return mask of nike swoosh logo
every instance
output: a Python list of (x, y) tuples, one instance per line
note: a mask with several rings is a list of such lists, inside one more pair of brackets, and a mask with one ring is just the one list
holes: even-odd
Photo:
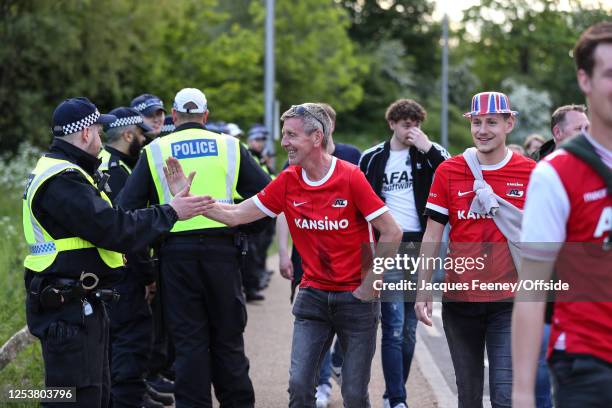
[(298, 207), (304, 204), (308, 203), (308, 201), (301, 202), (297, 203), (294, 201), (293, 202), (294, 207)]
[(473, 191), (461, 192), (463, 191), (458, 191), (458, 196), (461, 197), (467, 195), (471, 193), (473, 193)]

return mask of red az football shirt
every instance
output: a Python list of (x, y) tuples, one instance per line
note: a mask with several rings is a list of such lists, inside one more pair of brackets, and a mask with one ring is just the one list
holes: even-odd
[(295, 246), (301, 255), (304, 274), (300, 286), (332, 291), (352, 291), (361, 284), (361, 255), (362, 245), (374, 241), (369, 221), (389, 210), (375, 193), (358, 167), (345, 161), (333, 157), (331, 166), (327, 174), (319, 181), (309, 181), (304, 170), (298, 166), (290, 166), (257, 195), (253, 197), (258, 208), (270, 217), (274, 217), (284, 212), (288, 222), (290, 232)]
[[(485, 269), (481, 271), (476, 270), (466, 271), (462, 274), (450, 272), (446, 274), (446, 282), (467, 282), (470, 286), (473, 279), (477, 279), (481, 282), (516, 282), (517, 274), (509, 251), (506, 245), (507, 241), (491, 217), (473, 213), (468, 210), (475, 195), (473, 191), (474, 178), (463, 156), (458, 155), (440, 164), (436, 171), (426, 206), (426, 212), (436, 219), (447, 219), (451, 226), (450, 235), (451, 256), (461, 256), (480, 257), (486, 253)], [(509, 150), (503, 161), (494, 165), (481, 165), (484, 180), (490, 185), (495, 194), (521, 209), (524, 205), (529, 177), (535, 165), (534, 161)], [(499, 291), (468, 290), (468, 291), (445, 293), (446, 297), (457, 300), (478, 301), (491, 301), (513, 297), (513, 293), (509, 290), (505, 292)], [(452, 245), (458, 243), (478, 243), (472, 246), (465, 244)]]

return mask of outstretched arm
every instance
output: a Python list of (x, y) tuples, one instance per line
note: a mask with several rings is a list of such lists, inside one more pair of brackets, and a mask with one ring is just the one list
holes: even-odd
[(231, 227), (249, 223), (260, 219), (266, 216), (255, 204), (252, 197), (238, 204), (224, 204), (216, 202), (212, 197), (205, 197), (208, 199), (206, 207), (203, 215), (209, 218)]

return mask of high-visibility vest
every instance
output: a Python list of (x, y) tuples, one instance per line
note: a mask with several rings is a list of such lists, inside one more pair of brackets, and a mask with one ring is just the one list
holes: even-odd
[[(23, 226), (25, 238), (30, 250), (24, 261), (24, 266), (32, 271), (41, 272), (51, 266), (60, 252), (88, 248), (96, 248), (103, 262), (110, 268), (116, 268), (124, 265), (122, 254), (96, 247), (90, 242), (78, 237), (72, 237), (57, 239), (53, 238), (42, 226), (33, 214), (32, 203), (38, 189), (48, 179), (68, 169), (73, 169), (79, 172), (97, 189), (93, 179), (80, 167), (68, 161), (43, 156), (38, 162), (33, 172), (30, 176), (23, 197)], [(100, 192), (101, 197), (111, 205), (110, 200), (104, 192)]]
[[(236, 189), (240, 160), (240, 149), (238, 140), (228, 135), (214, 133), (201, 129), (185, 129), (156, 139), (145, 147), (149, 167), (156, 190), (161, 204), (170, 203), (172, 196), (163, 169), (166, 159), (171, 156), (178, 159), (186, 175), (196, 170), (196, 175), (190, 190), (193, 195), (207, 195), (222, 203), (233, 204), (235, 199), (241, 198)], [(200, 215), (184, 221), (177, 221), (170, 232), (176, 232), (226, 227), (226, 225)]]
[[(110, 168), (110, 164), (112, 156), (112, 154), (107, 150), (103, 148), (98, 156), (101, 160), (101, 163), (98, 169), (103, 172), (108, 172)], [(117, 158), (118, 165), (122, 167), (128, 174), (131, 174), (131, 168), (124, 162), (121, 159)]]

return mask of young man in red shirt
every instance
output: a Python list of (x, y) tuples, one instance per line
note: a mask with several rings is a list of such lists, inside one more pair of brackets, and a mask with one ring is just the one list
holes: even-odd
[[(205, 216), (231, 226), (248, 223), (267, 216), (274, 217), (284, 212), (294, 244), (302, 256), (303, 274), (299, 292), (293, 306), (294, 324), (289, 385), (289, 407), (314, 406), (319, 366), (336, 333), (340, 341), (345, 358), (342, 370), (342, 386), (341, 391), (345, 406), (353, 408), (369, 407), (368, 386), (380, 312), (380, 301), (371, 298), (375, 295), (372, 284), (361, 277), (372, 270), (362, 266), (362, 250), (369, 249), (373, 239), (372, 226), (380, 233), (379, 242), (399, 244), (403, 233), (384, 204), (372, 189), (359, 167), (334, 157), (327, 152), (332, 123), (326, 112), (319, 104), (306, 103), (292, 107), (283, 114), (282, 146), (287, 150), (290, 166), (257, 195), (237, 205), (221, 204), (212, 200)], [(177, 171), (170, 158), (168, 175), (169, 181)]]
[[(468, 285), (464, 289), (445, 291), (442, 318), (455, 372), (458, 393), (459, 407), (482, 407), (484, 372), (484, 350), (486, 345), (489, 362), (489, 380), (492, 407), (510, 407), (511, 399), (512, 379), (510, 331), (513, 295), (511, 290), (472, 290), (473, 279), (494, 284), (516, 283), (516, 271), (506, 238), (494, 217), (504, 216), (500, 211), (483, 215), (471, 210), (474, 201), (479, 203), (483, 187), (478, 185), (466, 159), (467, 152), (441, 163), (436, 170), (425, 211), (428, 219), (421, 252), (427, 257), (435, 257), (437, 253), (435, 248), (441, 240), (445, 223), (450, 222), (450, 259), (458, 259), (467, 255), (474, 258), (485, 257), (485, 270), (447, 270), (445, 283), (457, 286)], [(498, 92), (483, 92), (472, 97), (472, 110), (464, 115), (470, 119), (476, 159), (485, 184), (491, 188), (491, 195), (500, 202), (504, 201), (519, 209), (523, 207), (528, 180), (535, 162), (509, 150), (505, 144), (507, 136), (514, 128), (516, 112), (511, 110), (507, 96)], [(419, 291), (415, 308), (417, 318), (427, 325), (431, 325), (432, 300), (426, 291)], [(431, 280), (431, 271), (421, 271), (419, 276), (427, 282)]]
[[(568, 284), (570, 290), (557, 292), (548, 349), (549, 363), (555, 388), (556, 407), (612, 407), (612, 294), (610, 282), (612, 210), (610, 171), (612, 167), (612, 22), (604, 22), (591, 27), (582, 34), (573, 52), (576, 63), (578, 83), (587, 100), (591, 123), (590, 130), (579, 135), (539, 162), (531, 178), (523, 222), (522, 241), (524, 246), (521, 273), (521, 280), (549, 280), (554, 269), (560, 281)], [(545, 294), (532, 291), (519, 293), (513, 316), (513, 363), (515, 368), (513, 395), (514, 406), (534, 408), (534, 381), (545, 308)], [(602, 169), (608, 169), (606, 177), (572, 151), (577, 142), (587, 147)]]

